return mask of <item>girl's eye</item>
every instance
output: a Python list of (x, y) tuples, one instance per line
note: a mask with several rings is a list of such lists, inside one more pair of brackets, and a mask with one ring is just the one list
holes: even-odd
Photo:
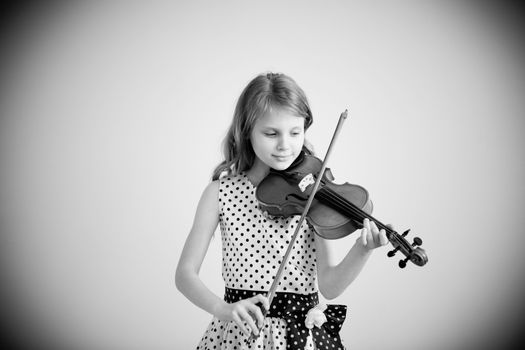
[(275, 136), (277, 134), (275, 133), (264, 133), (266, 136), (271, 137)]

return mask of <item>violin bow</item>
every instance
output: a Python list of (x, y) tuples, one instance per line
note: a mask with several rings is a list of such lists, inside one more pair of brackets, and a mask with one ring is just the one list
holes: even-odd
[[(332, 150), (333, 145), (339, 134), (343, 124), (346, 119), (348, 114), (348, 109), (341, 113), (339, 120), (325, 155), (321, 168), (300, 218), (297, 224), (293, 235), (288, 245), (287, 250), (280, 265), (269, 291), (268, 295), (269, 305), (271, 306), (274, 297), (285, 267), (288, 261), (295, 242), (298, 236), (299, 231), (305, 219), (312, 204), (313, 200), (322, 180), (322, 176), (325, 172), (328, 160)], [(258, 337), (252, 332), (249, 339), (255, 339)], [(262, 309), (264, 317), (268, 312), (268, 310)], [(259, 335), (262, 327), (259, 328)]]

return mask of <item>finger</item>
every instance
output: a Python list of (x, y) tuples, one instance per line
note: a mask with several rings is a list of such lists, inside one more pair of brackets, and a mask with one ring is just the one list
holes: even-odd
[(373, 221), (370, 222), (371, 234), (373, 238), (374, 245), (376, 246), (380, 244), (379, 239), (379, 230), (375, 222)]
[(370, 230), (371, 230), (373, 234), (377, 235), (379, 233), (379, 229), (375, 222), (373, 221), (371, 221), (370, 224)]
[(268, 311), (270, 308), (269, 300), (268, 297), (263, 294), (259, 294), (255, 296), (256, 302), (257, 302), (261, 303), (264, 309), (264, 310)]
[(368, 230), (370, 230), (370, 220), (367, 218), (366, 217), (363, 221), (363, 227), (367, 229)]
[(254, 304), (258, 304), (259, 303), (263, 305), (261, 306), (265, 306), (266, 301), (267, 302), (266, 298), (267, 299), (264, 295), (265, 294), (258, 294), (248, 299), (250, 301)]
[(363, 227), (361, 233), (362, 244), (365, 246), (367, 246), (368, 242), (370, 242), (369, 235), (371, 229), (370, 226), (370, 220), (367, 218), (366, 217), (363, 221)]
[(258, 335), (258, 328), (256, 324), (255, 323), (254, 318), (250, 315), (246, 309), (243, 309), (239, 311), (240, 316), (248, 325), (247, 329), (247, 333), (248, 335), (252, 332), (256, 335)]
[(263, 324), (264, 320), (264, 316), (260, 307), (256, 304), (251, 304), (247, 306), (247, 308), (253, 319), (254, 318), (257, 322), (257, 324), (260, 328)]
[(370, 249), (374, 243), (374, 239), (373, 235), (371, 231), (368, 231), (366, 237), (367, 243), (367, 247)]
[(235, 323), (246, 335), (250, 335), (251, 331), (249, 327), (244, 324), (241, 318), (237, 312), (233, 312), (232, 316)]
[(389, 241), (387, 237), (386, 232), (384, 229), (382, 229), (379, 234), (379, 241), (381, 246), (386, 245)]
[(367, 234), (368, 232), (366, 228), (362, 228), (361, 231), (361, 235), (360, 239), (363, 246), (366, 246), (367, 244)]

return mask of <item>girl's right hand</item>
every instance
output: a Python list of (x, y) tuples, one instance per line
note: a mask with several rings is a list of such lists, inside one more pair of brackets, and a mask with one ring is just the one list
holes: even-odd
[(258, 335), (260, 326), (261, 328), (264, 323), (264, 316), (262, 310), (257, 304), (260, 303), (265, 310), (269, 310), (270, 307), (268, 298), (262, 294), (255, 295), (256, 296), (233, 303), (229, 304), (225, 303), (224, 309), (221, 313), (224, 317), (219, 317), (230, 321), (234, 321), (240, 329), (248, 335), (252, 334)]

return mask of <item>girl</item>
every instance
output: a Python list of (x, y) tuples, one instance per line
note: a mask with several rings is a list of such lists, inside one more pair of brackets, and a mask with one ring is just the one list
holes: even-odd
[[(283, 170), (289, 167), (301, 151), (310, 152), (305, 143), (305, 132), (311, 125), (313, 120), (307, 99), (302, 89), (289, 77), (283, 74), (268, 73), (257, 76), (245, 88), (238, 100), (231, 125), (224, 143), (224, 160), (214, 171), (213, 180), (204, 191), (198, 205), (193, 225), (185, 243), (176, 271), (176, 287), (193, 303), (214, 316), (196, 349), (315, 349), (344, 349), (338, 333), (346, 313), (346, 306), (319, 304), (318, 289), (326, 299), (332, 299), (340, 295), (358, 275), (373, 249), (388, 243), (385, 231), (378, 229), (374, 222), (364, 221), (360, 236), (341, 262), (333, 264), (329, 244), (314, 232), (306, 220), (302, 225), (271, 305), (266, 297), (298, 222), (298, 217), (284, 218), (269, 218), (258, 209), (255, 189), (271, 169)], [(211, 292), (198, 276), (200, 268), (217, 225), (220, 225), (223, 251), (222, 274), (226, 286), (224, 300)]]

